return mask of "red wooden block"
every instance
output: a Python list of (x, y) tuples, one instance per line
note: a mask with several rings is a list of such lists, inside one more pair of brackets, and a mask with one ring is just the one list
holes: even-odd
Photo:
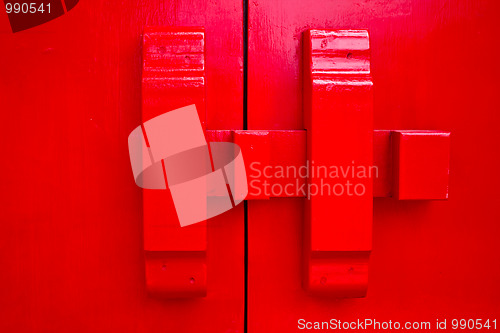
[(271, 138), (271, 159), (270, 163), (272, 168), (273, 178), (270, 182), (270, 192), (273, 197), (305, 197), (307, 177), (303, 171), (306, 170), (306, 141), (307, 133), (303, 130), (275, 130), (270, 132)]
[[(193, 297), (206, 295), (206, 224), (202, 223), (181, 228), (169, 190), (157, 190), (143, 189), (144, 248), (146, 252), (146, 284), (149, 292), (166, 297)], [(205, 85), (204, 32), (203, 28), (151, 27), (145, 29), (143, 41), (142, 118), (144, 122), (168, 111), (191, 104), (196, 104), (201, 122), (205, 124)]]
[(271, 197), (305, 197), (304, 189), (306, 181), (306, 177), (300, 177), (299, 170), (306, 168), (306, 131), (302, 130), (271, 130), (267, 131), (259, 130), (246, 130), (244, 131), (235, 131), (235, 142), (241, 147), (246, 167), (249, 189), (247, 199), (268, 199)]
[[(307, 158), (309, 163), (329, 167), (363, 167), (367, 169), (372, 166), (373, 136), (372, 111), (372, 84), (370, 74), (369, 39), (367, 31), (359, 30), (309, 30), (304, 36), (304, 118), (307, 131)], [(309, 178), (309, 186), (314, 186), (318, 193), (314, 194), (311, 187), (306, 203), (304, 248), (305, 254), (304, 285), (305, 289), (319, 294), (343, 297), (360, 297), (365, 295), (367, 287), (367, 268), (369, 255), (371, 250), (372, 210), (373, 193), (372, 188), (372, 179), (355, 176), (350, 173), (340, 178), (315, 176)]]
[(252, 131), (236, 130), (234, 134), (235, 143), (241, 148), (247, 173), (247, 179), (249, 187), (249, 191), (247, 196), (247, 200), (252, 199), (269, 199), (270, 195), (266, 195), (266, 193), (260, 185), (267, 180), (264, 173), (264, 169), (270, 165), (270, 138), (269, 131)]
[(450, 150), (450, 132), (412, 130), (410, 131), (393, 131), (394, 179), (394, 186), (395, 196), (400, 200), (423, 199), (448, 199), (448, 193), (449, 166)]

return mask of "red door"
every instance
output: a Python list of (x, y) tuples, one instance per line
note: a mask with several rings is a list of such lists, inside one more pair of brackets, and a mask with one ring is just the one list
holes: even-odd
[[(499, 312), (498, 265), (499, 253), (496, 249), (499, 215), (493, 207), (497, 201), (498, 177), (488, 173), (499, 160), (495, 130), (498, 106), (495, 97), (498, 84), (492, 80), (498, 72), (477, 54), (479, 50), (499, 50), (494, 40), (499, 31), (492, 16), (499, 9), (493, 1), (464, 1), (460, 2), (432, 1), (363, 2), (351, 1), (322, 2), (313, 4), (302, 1), (251, 1), (249, 7), (248, 122), (250, 129), (304, 129), (301, 60), (301, 34), (305, 29), (344, 28), (364, 28), (370, 31), (371, 69), (373, 84), (373, 129), (437, 129), (451, 132), (449, 199), (445, 201), (399, 201), (394, 198), (375, 198), (373, 202), (373, 245), (369, 268), (368, 294), (365, 298), (343, 300), (309, 296), (300, 289), (302, 234), (304, 230), (302, 199), (277, 198), (266, 201), (249, 201), (248, 231), (249, 243), (249, 295), (248, 314), (249, 332), (297, 331), (300, 318), (308, 322), (337, 320), (348, 321), (367, 318), (381, 321), (422, 322), (448, 319), (448, 329), (453, 319), (496, 319)], [(330, 215), (321, 216), (335, 224), (340, 212), (332, 210)], [(329, 146), (339, 145), (334, 132)], [(337, 123), (331, 123), (332, 130), (338, 131)]]
[[(12, 34), (7, 15), (0, 14), (1, 43), (0, 96), (4, 118), (0, 239), (0, 332), (294, 332), (318, 325), (369, 319), (385, 327), (389, 322), (434, 329), (446, 319), (447, 329), (482, 326), (482, 330), (493, 330), (500, 311), (500, 252), (495, 244), (500, 232), (497, 193), (500, 179), (495, 171), (499, 162), (496, 132), (499, 70), (496, 62), (499, 5), (494, 0), (446, 1), (218, 1), (131, 1), (118, 4), (82, 0), (68, 13), (45, 24)], [(375, 197), (374, 201), (323, 207), (318, 220), (308, 221), (308, 201), (300, 195), (254, 199), (206, 222), (206, 296), (177, 299), (156, 296), (147, 293), (142, 191), (134, 184), (127, 149), (127, 135), (142, 122), (142, 37), (146, 26), (205, 27), (205, 129), (231, 131), (250, 161), (277, 161), (300, 165), (313, 148), (326, 160), (352, 146), (354, 155), (364, 159), (370, 130), (436, 130), (450, 133), (448, 200), (399, 200), (395, 197)], [(328, 122), (318, 122), (311, 130), (304, 86), (306, 82), (304, 33), (310, 29), (368, 29), (373, 100), (371, 112), (357, 120), (324, 114)], [(322, 223), (329, 229), (341, 220), (367, 211), (373, 209), (373, 220), (355, 227), (349, 242), (357, 252), (371, 252), (367, 266), (367, 292), (364, 298), (340, 298), (321, 289), (321, 278), (319, 291), (311, 293), (303, 289), (308, 223)], [(338, 234), (324, 233), (321, 238), (326, 247), (343, 242)], [(322, 143), (308, 147), (306, 140), (320, 128)], [(345, 98), (345, 105), (359, 104), (359, 97), (349, 99), (341, 93), (325, 105)], [(380, 159), (381, 148), (373, 147), (373, 161)], [(266, 140), (247, 131), (268, 132)], [(347, 58), (351, 61), (364, 57), (354, 52)], [(424, 170), (415, 170), (417, 176), (427, 179)], [(250, 154), (248, 148), (254, 144), (258, 153)]]
[[(216, 3), (201, 1), (132, 1), (124, 3), (101, 1), (82, 1), (66, 14), (52, 21), (28, 30), (12, 33), (6, 15), (0, 14), (2, 50), (0, 71), (2, 110), (9, 124), (2, 133), (4, 144), (2, 199), (0, 294), (0, 332), (242, 332), (244, 317), (244, 210), (241, 206), (210, 221), (206, 235), (207, 297), (172, 301), (149, 296), (146, 287), (142, 192), (134, 183), (128, 154), (127, 137), (132, 130), (141, 124), (142, 37), (145, 26), (203, 26), (210, 37), (206, 39), (206, 128), (241, 129), (243, 125), (243, 69), (242, 3), (230, 0)], [(165, 265), (163, 273), (168, 276), (171, 265)]]

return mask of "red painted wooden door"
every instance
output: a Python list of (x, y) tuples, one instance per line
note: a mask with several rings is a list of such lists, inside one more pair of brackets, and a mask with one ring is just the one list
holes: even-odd
[[(495, 22), (499, 7), (495, 1), (272, 1), (249, 1), (248, 98), (248, 129), (303, 129), (302, 34), (306, 29), (368, 29), (370, 33), (371, 73), (373, 84), (373, 129), (435, 129), (451, 131), (451, 147), (449, 197), (448, 201), (399, 201), (393, 198), (375, 198), (373, 202), (373, 244), (369, 268), (368, 292), (366, 298), (340, 299), (308, 295), (301, 289), (304, 198), (272, 198), (267, 201), (249, 201), (248, 213), (249, 265), (248, 302), (248, 332), (298, 332), (298, 321), (348, 321), (367, 318), (381, 321), (422, 322), (448, 319), (448, 330), (452, 319), (496, 319), (500, 310), (498, 280), (500, 276), (500, 253), (495, 245), (499, 232), (497, 204), (500, 181), (494, 170), (499, 161), (496, 128), (498, 120), (497, 77), (499, 70), (481, 55), (486, 50), (499, 51), (496, 40), (500, 30)], [(334, 223), (341, 213), (334, 209), (321, 217)], [(323, 143), (322, 150), (340, 143), (333, 132), (332, 141)], [(332, 130), (338, 131), (338, 124), (332, 123)]]
[[(297, 332), (299, 320), (314, 321), (373, 319), (381, 321), (420, 322), (448, 319), (448, 329), (452, 319), (499, 319), (500, 307), (500, 252), (496, 244), (500, 232), (497, 191), (500, 187), (497, 126), (499, 102), (497, 97), (499, 69), (496, 63), (499, 6), (494, 0), (435, 1), (236, 1), (127, 1), (114, 4), (104, 0), (82, 1), (68, 13), (48, 23), (13, 35), (5, 14), (0, 14), (0, 100), (4, 124), (1, 136), (3, 144), (0, 239), (0, 332)], [(307, 294), (301, 287), (304, 198), (276, 198), (248, 201), (246, 211), (241, 206), (207, 222), (208, 294), (203, 298), (176, 300), (152, 298), (145, 293), (141, 189), (134, 184), (127, 151), (127, 135), (141, 123), (141, 36), (145, 26), (204, 26), (206, 35), (206, 123), (209, 130), (303, 130), (302, 37), (306, 29), (369, 29), (370, 37), (374, 129), (437, 129), (451, 132), (449, 199), (445, 201), (399, 201), (390, 197), (373, 200), (373, 244), (369, 268), (368, 292), (366, 298), (342, 299)]]
[(68, 13), (50, 22), (22, 32), (11, 33), (6, 14), (0, 13), (0, 38), (3, 51), (0, 56), (1, 108), (7, 125), (1, 135), (3, 143), (0, 240), (0, 332), (243, 332), (244, 319), (244, 209), (240, 206), (212, 220), (207, 231), (207, 297), (182, 300), (168, 300), (151, 297), (146, 294), (143, 230), (142, 190), (134, 184), (128, 153), (127, 138), (132, 130), (141, 124), (141, 103), (142, 36), (145, 26), (202, 26), (210, 37), (206, 39), (206, 125), (208, 129), (241, 129), (243, 125), (243, 8), (240, 1), (140, 1), (112, 2), (99, 1), (82, 1)]

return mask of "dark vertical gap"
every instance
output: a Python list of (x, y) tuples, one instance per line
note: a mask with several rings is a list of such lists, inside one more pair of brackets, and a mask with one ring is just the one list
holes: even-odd
[[(248, 98), (248, 43), (249, 21), (249, 5), (248, 0), (243, 0), (243, 129), (248, 130), (248, 110), (247, 106)], [(248, 333), (248, 202), (246, 199), (244, 202), (244, 276), (244, 332)]]
[(248, 19), (249, 21), (248, 12), (248, 0), (243, 0), (243, 60), (243, 129), (246, 130), (248, 129), (247, 109), (248, 95), (248, 32), (249, 28)]

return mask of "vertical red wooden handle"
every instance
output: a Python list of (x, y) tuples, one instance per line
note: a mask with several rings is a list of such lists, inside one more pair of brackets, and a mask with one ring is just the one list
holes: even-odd
[[(157, 190), (143, 189), (143, 209), (146, 282), (148, 291), (153, 294), (165, 297), (194, 297), (206, 295), (206, 223), (204, 222), (181, 228), (170, 193), (168, 189)], [(146, 28), (143, 37), (142, 113), (143, 123), (170, 110), (192, 104), (196, 104), (200, 119), (205, 129), (205, 43), (203, 28), (163, 28)]]
[(372, 180), (368, 177), (364, 178), (357, 172), (363, 168), (368, 172), (372, 164), (373, 136), (372, 111), (372, 83), (370, 73), (369, 37), (367, 31), (359, 30), (309, 30), (304, 36), (304, 114), (307, 133), (307, 157), (310, 168), (326, 167), (329, 171), (334, 169), (348, 171), (345, 175), (340, 174), (340, 178), (322, 174), (310, 175), (308, 182), (310, 198), (306, 199), (306, 205), (304, 255), (305, 263), (303, 280), (305, 289), (313, 293), (341, 297), (363, 297), (366, 293), (368, 274), (368, 262), (371, 249), (372, 211)]

